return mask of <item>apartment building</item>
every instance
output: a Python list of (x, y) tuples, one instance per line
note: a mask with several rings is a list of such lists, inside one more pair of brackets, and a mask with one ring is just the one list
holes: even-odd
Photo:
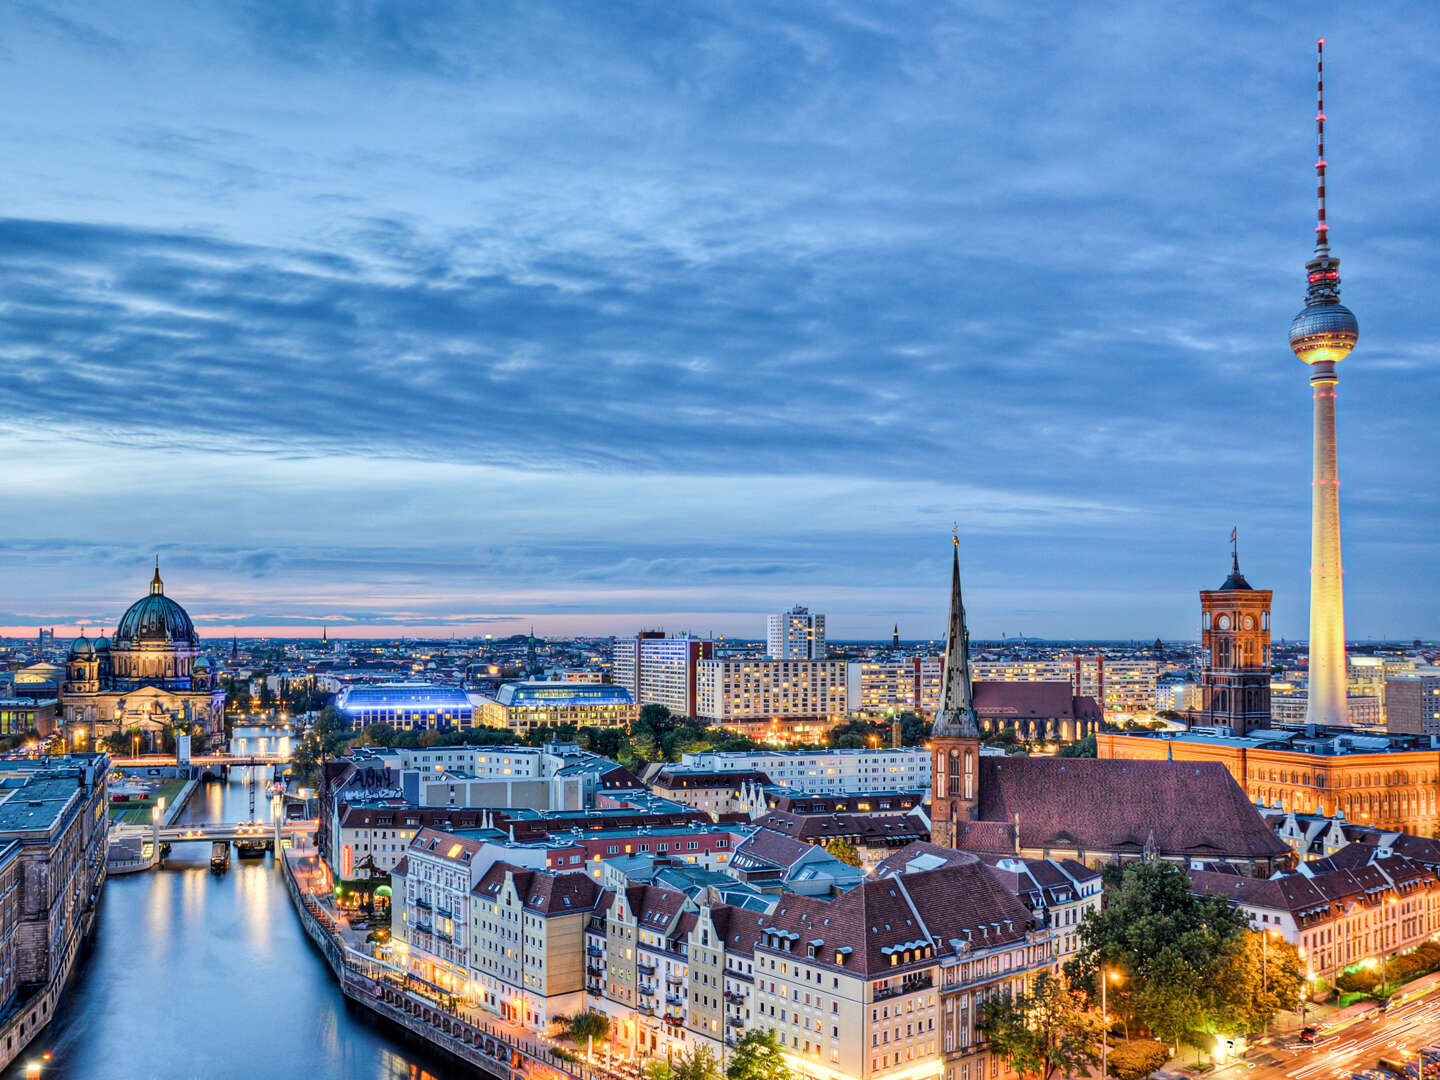
[(1300, 949), (1311, 979), (1331, 982), (1349, 966), (1407, 951), (1440, 933), (1440, 885), (1433, 868), (1401, 855), (1353, 843), (1327, 858), (1300, 863), (1296, 871), (1268, 879), (1242, 878), (1229, 874), (1192, 870), (1192, 887), (1198, 892), (1224, 896), (1247, 914), (1255, 930), (1272, 933)]
[(663, 705), (676, 715), (697, 716), (697, 686), (698, 664), (713, 657), (714, 642), (688, 636), (668, 637), (657, 631), (648, 631), (631, 638), (617, 639), (613, 646), (612, 669), (614, 683), (626, 690), (637, 707), (653, 704)]
[(842, 660), (799, 660), (713, 659), (700, 661), (697, 674), (695, 715), (719, 726), (747, 725), (775, 721), (819, 721), (827, 724), (843, 720), (847, 712), (847, 663)]
[(747, 793), (751, 785), (769, 785), (771, 781), (765, 773), (747, 770), (714, 770), (682, 765), (663, 768), (648, 779), (650, 790), (657, 796), (708, 813), (716, 820), (723, 814), (744, 813), (748, 811)]
[(682, 754), (682, 767), (715, 772), (745, 772), (764, 773), (775, 784), (810, 794), (928, 790), (931, 783), (931, 761), (929, 752), (921, 746), (900, 749), (707, 751)]
[(505, 1018), (544, 1033), (558, 1020), (585, 1010), (585, 930), (604, 893), (597, 882), (585, 873), (555, 873), (499, 862), (491, 865), (471, 892), (471, 971), (468, 994), (477, 1004)]
[(811, 1079), (980, 1080), (1003, 1072), (975, 1027), (980, 1002), (1003, 987), (1016, 989), (1055, 963), (1053, 933), (1030, 927), (1030, 914), (979, 860), (881, 880), (869, 879), (835, 899), (785, 895), (769, 914), (690, 899), (676, 890), (636, 884), (617, 890), (592, 920), (586, 937), (587, 989), (591, 1006), (610, 1015), (616, 1052), (655, 1056), (703, 1047), (718, 1055), (752, 1028), (775, 1030), (797, 1075)]
[(780, 660), (824, 660), (827, 655), (824, 614), (811, 613), (807, 607), (797, 605), (788, 611), (769, 615), (767, 619), (767, 658)]
[(412, 970), (421, 978), (447, 992), (464, 995), (471, 977), (471, 891), (488, 868), (480, 857), (485, 845), (478, 836), (421, 828), (412, 841), (407, 852), (400, 928), (394, 934), (395, 940), (408, 947)]
[(1385, 723), (1388, 731), (1399, 734), (1428, 735), (1440, 735), (1440, 669), (1426, 668), (1404, 676), (1387, 678), (1384, 683)]

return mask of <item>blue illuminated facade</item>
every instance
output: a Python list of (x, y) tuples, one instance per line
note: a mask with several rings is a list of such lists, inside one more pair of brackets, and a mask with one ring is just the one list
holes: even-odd
[(383, 723), (400, 730), (458, 730), (473, 727), (475, 720), (474, 706), (467, 695), (459, 689), (414, 683), (348, 687), (339, 693), (335, 707), (346, 719), (351, 728), (362, 728), (373, 723)]

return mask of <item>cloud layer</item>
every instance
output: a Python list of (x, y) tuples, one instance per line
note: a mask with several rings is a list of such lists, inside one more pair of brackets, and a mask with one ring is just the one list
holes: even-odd
[[(1239, 523), (1250, 577), (1277, 590), (1277, 631), (1303, 637), (1308, 537), (1309, 394), (1283, 333), (1300, 300), (1309, 221), (1313, 26), (1279, 16), (1188, 14), (1139, 3), (1024, 15), (998, 4), (943, 11), (834, 3), (798, 14), (755, 3), (723, 8), (371, 3), (152, 4), (122, 19), (106, 5), (14, 6), (1, 15), (0, 89), (31, 104), (0, 119), (9, 173), (0, 236), (0, 452), (17, 465), (0, 483), (18, 521), (1, 553), (0, 626), (114, 618), (155, 548), (186, 580), (173, 586), (203, 625), (481, 627), (627, 632), (651, 621), (753, 635), (765, 610), (800, 599), (827, 611), (840, 633), (939, 632), (946, 532), (960, 522), (978, 632), (1137, 637), (1193, 635), (1195, 591), (1224, 575), (1224, 536)], [(1439, 91), (1433, 44), (1440, 19), (1398, 7), (1387, 18), (1328, 12), (1333, 236), (1364, 336), (1342, 382), (1341, 444), (1352, 635), (1440, 633), (1428, 465), (1437, 448), (1424, 238), (1436, 227), (1422, 109)]]

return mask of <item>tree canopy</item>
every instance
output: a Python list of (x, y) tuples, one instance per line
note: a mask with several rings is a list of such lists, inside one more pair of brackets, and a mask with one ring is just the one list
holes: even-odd
[(824, 844), (824, 849), (838, 860), (851, 866), (858, 867), (862, 865), (860, 855), (855, 845), (847, 839), (841, 837), (837, 837)]
[(1194, 894), (1186, 870), (1167, 862), (1139, 862), (1125, 867), (1119, 887), (1109, 894), (1103, 910), (1089, 912), (1079, 928), (1081, 950), (1066, 969), (1076, 983), (1090, 986), (1096, 999), (1102, 968), (1119, 977), (1109, 987), (1109, 1009), (1140, 1024), (1166, 1043), (1204, 1045), (1201, 1034), (1234, 1034), (1260, 1030), (1275, 1012), (1297, 1006), (1303, 975), (1297, 951), (1286, 943), (1250, 930), (1246, 916), (1219, 896)]
[(1047, 972), (1042, 972), (1034, 980), (1029, 990), (1016, 995), (1007, 990), (988, 998), (980, 1008), (979, 1026), (997, 1053), (1024, 1078), (1050, 1080), (1058, 1071), (1067, 1077), (1089, 1072), (1087, 1066), (1099, 1064), (1103, 1024), (1100, 1017), (1087, 1009), (1083, 994), (1066, 988), (1063, 980)]
[(725, 1080), (794, 1080), (792, 1072), (787, 1063), (777, 1036), (771, 1029), (751, 1029), (739, 1041), (730, 1055)]

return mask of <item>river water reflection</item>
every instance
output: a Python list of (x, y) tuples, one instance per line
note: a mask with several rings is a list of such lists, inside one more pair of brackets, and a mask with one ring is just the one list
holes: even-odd
[[(95, 943), (51, 1024), (3, 1077), (22, 1078), (24, 1061), (50, 1051), (44, 1080), (224, 1080), (231, 1077), (367, 1080), (444, 1080), (470, 1072), (415, 1045), (343, 1000), (327, 968), (302, 933), (273, 860), (233, 861), (224, 877), (209, 872), (209, 843), (177, 845), (168, 869), (110, 879), (105, 889)], [(238, 775), (227, 784), (208, 784), (197, 790), (178, 821), (235, 821), (249, 817), (248, 789)], [(268, 820), (272, 814), (262, 789), (254, 816)]]

